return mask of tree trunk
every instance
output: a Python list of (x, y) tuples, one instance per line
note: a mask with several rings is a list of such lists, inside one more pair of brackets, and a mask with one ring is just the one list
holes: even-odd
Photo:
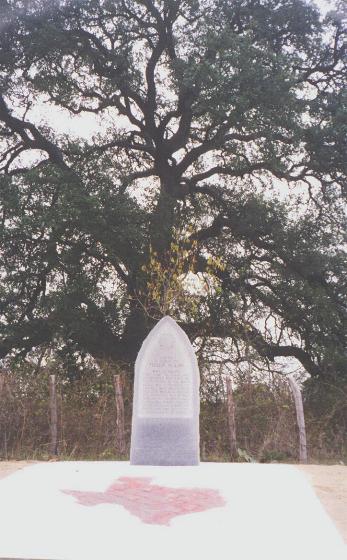
[(293, 377), (289, 374), (288, 380), (293, 396), (295, 405), (297, 420), (298, 429), (299, 435), (299, 459), (300, 463), (307, 463), (307, 449), (306, 434), (304, 414), (303, 403), (301, 391), (299, 386)]
[(229, 377), (226, 379), (227, 395), (227, 402), (228, 418), (229, 434), (230, 452), (230, 456), (232, 461), (236, 461), (238, 455), (237, 451), (236, 434), (235, 411), (235, 406), (232, 387), (231, 379)]
[(173, 228), (175, 221), (175, 211), (177, 204), (177, 199), (173, 197), (167, 192), (166, 188), (162, 184), (157, 205), (152, 216), (150, 231), (152, 249), (158, 254), (159, 258), (162, 257), (169, 248), (172, 240)]
[(51, 437), (50, 448), (50, 452), (52, 456), (57, 456), (58, 452), (57, 425), (58, 426), (57, 404), (56, 385), (56, 375), (50, 375), (50, 382), (49, 387), (50, 391), (50, 433)]
[[(135, 280), (134, 291), (130, 304), (130, 312), (126, 320), (122, 338), (122, 342), (124, 354), (124, 361), (129, 362), (134, 362), (142, 343), (155, 323), (160, 317), (158, 314), (158, 301), (152, 301), (148, 287), (149, 274), (140, 267), (132, 272)], [(173, 236), (173, 230), (175, 223), (175, 212), (177, 205), (177, 199), (171, 196), (162, 183), (156, 207), (152, 215), (150, 226), (150, 243), (151, 249), (155, 254), (155, 260), (159, 262), (165, 268)], [(140, 264), (150, 269), (151, 264), (150, 260), (151, 256), (149, 252), (144, 255), (144, 259)]]
[(126, 449), (125, 440), (124, 417), (124, 402), (123, 397), (122, 376), (118, 374), (119, 375), (114, 375), (115, 402), (116, 404), (116, 449), (119, 454), (123, 455)]
[(142, 343), (146, 337), (152, 325), (148, 326), (148, 318), (145, 311), (138, 302), (133, 300), (134, 301), (130, 301), (130, 312), (126, 320), (122, 338), (123, 352), (122, 361), (128, 364), (133, 364), (140, 349)]

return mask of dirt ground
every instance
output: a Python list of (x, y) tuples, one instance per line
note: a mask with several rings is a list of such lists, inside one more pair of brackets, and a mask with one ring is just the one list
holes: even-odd
[[(297, 468), (301, 470), (307, 476), (315, 490), (316, 493), (329, 515), (333, 520), (336, 526), (347, 544), (347, 466), (333, 465), (334, 466), (318, 465), (298, 465)], [(5, 477), (18, 470), (30, 465), (35, 464), (35, 461), (14, 461), (8, 462), (4, 461), (0, 463), (0, 479)]]
[(327, 512), (334, 522), (340, 533), (347, 544), (347, 466), (334, 465), (330, 466), (322, 465), (301, 465), (297, 467), (306, 474), (314, 488), (316, 493)]
[(0, 479), (1, 479), (9, 475), (18, 470), (20, 470), (25, 467), (36, 463), (36, 461), (1, 461), (0, 464)]

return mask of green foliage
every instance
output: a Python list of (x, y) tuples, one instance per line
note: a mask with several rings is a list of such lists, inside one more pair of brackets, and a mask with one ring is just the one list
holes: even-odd
[[(31, 0), (23, 3), (7, 0), (1, 3), (0, 70), (0, 245), (1, 256), (0, 357), (11, 361), (53, 352), (76, 378), (86, 359), (132, 362), (153, 321), (164, 313), (172, 313), (196, 342), (212, 349), (215, 340), (232, 341), (231, 360), (239, 360), (251, 348), (262, 365), (281, 359), (295, 358), (314, 377), (346, 376), (346, 254), (345, 250), (346, 144), (346, 115), (344, 22), (337, 9), (323, 19), (316, 8), (304, 1), (258, 0), (205, 2), (198, 0), (126, 0), (119, 2), (104, 0)], [(97, 124), (94, 136), (60, 134), (49, 111), (55, 106), (75, 124), (80, 115), (91, 115)], [(40, 123), (37, 114), (41, 107), (48, 107)], [(187, 274), (193, 280), (189, 289), (186, 284)]]

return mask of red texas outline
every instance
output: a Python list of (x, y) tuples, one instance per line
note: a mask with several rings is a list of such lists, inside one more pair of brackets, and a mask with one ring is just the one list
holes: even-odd
[(70, 490), (62, 490), (63, 492), (76, 498), (79, 504), (86, 506), (92, 506), (100, 504), (117, 504), (122, 506), (130, 513), (136, 516), (144, 523), (148, 524), (169, 525), (172, 518), (181, 515), (205, 511), (212, 508), (225, 506), (226, 502), (217, 490), (201, 488), (173, 488), (152, 484), (152, 478), (139, 478), (121, 477), (104, 492), (94, 492)]

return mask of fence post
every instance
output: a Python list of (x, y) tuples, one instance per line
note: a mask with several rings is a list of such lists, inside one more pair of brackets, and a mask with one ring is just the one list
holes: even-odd
[[(2, 396), (5, 390), (5, 376), (3, 371), (0, 371), (0, 404), (1, 410), (3, 410), (3, 406), (1, 402), (2, 400)], [(3, 444), (0, 441), (0, 451), (1, 453), (1, 449), (2, 445), (3, 445), (5, 461), (6, 460), (8, 459), (7, 448), (7, 440), (6, 427), (3, 431)], [(0, 410), (0, 420), (2, 415)]]
[(125, 454), (125, 441), (124, 418), (124, 405), (123, 394), (122, 377), (119, 373), (114, 376), (115, 404), (116, 402), (116, 450), (121, 454)]
[(1, 398), (5, 384), (5, 376), (3, 372), (1, 370), (0, 373), (0, 398)]
[(238, 455), (237, 451), (236, 434), (235, 411), (235, 406), (232, 387), (231, 379), (228, 377), (226, 378), (227, 398), (228, 424), (229, 426), (229, 436), (230, 452), (231, 460), (234, 461), (237, 459)]
[(299, 459), (300, 463), (307, 463), (307, 449), (306, 434), (304, 414), (303, 403), (301, 391), (299, 386), (295, 380), (292, 375), (287, 375), (288, 380), (294, 400), (296, 412), (297, 422), (299, 434)]
[(50, 375), (49, 383), (50, 405), (50, 434), (51, 438), (50, 445), (50, 452), (52, 456), (57, 456), (58, 452), (58, 446), (57, 429), (58, 421), (57, 406), (56, 383), (56, 375)]

